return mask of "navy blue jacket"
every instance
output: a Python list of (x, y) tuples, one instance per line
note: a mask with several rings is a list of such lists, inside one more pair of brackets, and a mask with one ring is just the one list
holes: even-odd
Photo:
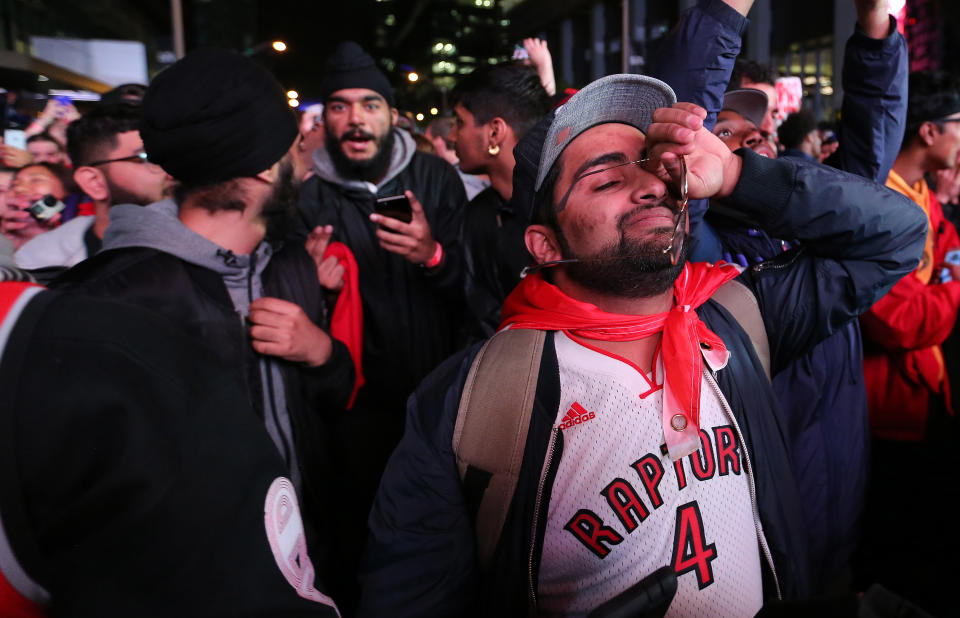
[[(679, 102), (694, 102), (708, 111), (703, 125), (711, 131), (722, 108), (722, 102), (749, 20), (721, 0), (701, 0), (695, 6), (684, 12), (678, 25), (665, 37), (651, 63), (649, 75), (665, 82), (674, 90)], [(717, 262), (721, 253), (720, 241), (708, 224), (703, 221), (708, 205), (707, 200), (691, 200), (689, 204), (690, 218), (691, 260)]]
[[(449, 359), (427, 378), (409, 400), (406, 433), (387, 467), (369, 521), (371, 532), (366, 559), (361, 615), (519, 615), (534, 604), (543, 528), (533, 526), (536, 494), (558, 408), (559, 378), (553, 345), (546, 345), (541, 365), (536, 399), (519, 481), (489, 573), (480, 574), (475, 563), (471, 503), (460, 481), (452, 448), (452, 437), (462, 388), (477, 347)], [(739, 183), (727, 202), (741, 216), (760, 222), (771, 234), (803, 238), (806, 247), (747, 270), (739, 278), (756, 293), (770, 341), (772, 364), (777, 371), (859, 315), (918, 263), (927, 229), (923, 213), (904, 198), (876, 184), (820, 166), (765, 159), (749, 151), (737, 151), (745, 159)], [(721, 337), (731, 352), (730, 363), (716, 374), (718, 382), (736, 416), (753, 463), (760, 519), (770, 546), (779, 586), (785, 598), (802, 598), (809, 593), (805, 535), (799, 497), (791, 470), (786, 424), (777, 407), (776, 398), (743, 329), (722, 307), (710, 300), (696, 310), (707, 326)], [(765, 594), (774, 596), (770, 569), (766, 570)], [(550, 482), (540, 503), (549, 500)]]
[[(862, 343), (858, 324), (851, 323), (774, 377), (774, 387), (789, 425), (793, 460), (810, 534), (810, 553), (815, 591), (829, 585), (854, 550), (866, 487), (869, 438), (866, 395), (864, 387)], [(883, 40), (870, 39), (857, 27), (846, 46), (843, 69), (844, 96), (838, 149), (828, 162), (835, 167), (883, 184), (899, 150), (906, 116), (907, 52), (905, 39), (898, 34), (891, 19), (890, 34)], [(660, 52), (655, 74), (672, 85), (679, 99), (694, 102), (708, 109), (707, 126), (713, 126), (730, 73), (747, 20), (720, 0), (704, 0), (685, 13), (679, 26), (667, 36)], [(739, 222), (710, 212), (697, 230), (696, 256), (706, 259), (724, 259), (745, 266), (779, 256), (785, 244)], [(711, 256), (718, 238), (722, 253)]]

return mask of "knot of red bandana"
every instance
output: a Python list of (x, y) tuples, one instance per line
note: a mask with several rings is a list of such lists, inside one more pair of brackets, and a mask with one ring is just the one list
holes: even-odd
[(602, 341), (629, 341), (641, 339), (662, 332), (661, 347), (665, 381), (675, 396), (690, 424), (699, 429), (699, 409), (703, 363), (701, 345), (722, 354), (726, 351), (723, 341), (699, 319), (695, 309), (708, 300), (719, 287), (740, 274), (735, 266), (722, 262), (714, 263), (687, 263), (674, 284), (674, 307), (666, 312), (650, 315), (628, 315), (608, 313), (591, 304), (571, 298), (555, 286), (545, 281), (539, 273), (525, 277), (507, 298), (503, 310), (501, 327), (568, 331), (575, 336)]

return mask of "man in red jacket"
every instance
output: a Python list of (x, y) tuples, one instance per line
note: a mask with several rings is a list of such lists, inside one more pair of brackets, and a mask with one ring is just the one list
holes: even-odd
[(929, 415), (932, 409), (950, 410), (949, 390), (940, 344), (947, 338), (956, 320), (960, 298), (960, 266), (946, 261), (949, 253), (960, 248), (960, 241), (953, 225), (945, 219), (940, 205), (923, 176), (953, 166), (960, 154), (960, 87), (947, 76), (928, 73), (914, 73), (910, 79), (910, 95), (905, 140), (887, 180), (887, 186), (909, 197), (925, 211), (929, 224), (928, 235), (920, 265), (912, 276), (905, 277), (862, 318), (865, 336), (871, 344), (864, 360), (873, 434), (880, 439), (918, 441), (927, 437)]
[(864, 337), (864, 372), (868, 396), (873, 445), (872, 486), (868, 497), (861, 561), (861, 580), (880, 582), (937, 615), (951, 611), (950, 592), (930, 583), (944, 580), (952, 556), (960, 547), (952, 515), (943, 506), (959, 498), (955, 478), (951, 473), (958, 432), (941, 345), (954, 327), (960, 305), (960, 268), (951, 257), (960, 255), (960, 241), (953, 225), (945, 219), (940, 205), (923, 176), (953, 166), (960, 155), (960, 84), (949, 75), (933, 73), (915, 73), (910, 76), (907, 124), (903, 144), (885, 184), (913, 200), (928, 216), (928, 233), (920, 265), (861, 317)]

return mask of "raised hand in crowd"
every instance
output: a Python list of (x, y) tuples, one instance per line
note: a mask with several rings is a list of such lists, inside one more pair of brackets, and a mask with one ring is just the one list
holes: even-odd
[(854, 0), (855, 9), (857, 14), (857, 23), (867, 36), (874, 39), (883, 39), (887, 37), (890, 32), (890, 19), (888, 9), (889, 0)]
[(47, 220), (42, 222), (32, 217), (28, 211), (12, 204), (3, 204), (0, 208), (0, 232), (12, 241), (14, 247), (18, 249), (29, 240), (54, 228), (59, 224), (61, 217), (59, 213)]
[(13, 169), (22, 167), (33, 162), (32, 156), (25, 150), (6, 144), (0, 143), (0, 160), (4, 167)]
[(413, 217), (409, 223), (379, 214), (370, 214), (370, 220), (379, 226), (376, 235), (382, 248), (393, 253), (403, 256), (413, 264), (427, 265), (434, 257), (438, 251), (437, 244), (432, 235), (430, 227), (421, 204), (412, 191), (408, 190), (403, 193), (409, 200)]
[(27, 137), (47, 131), (62, 143), (66, 143), (65, 129), (70, 123), (81, 116), (75, 106), (69, 101), (64, 102), (56, 98), (50, 98), (39, 118), (26, 129)]
[(273, 297), (261, 297), (250, 303), (249, 320), (251, 324), (250, 333), (254, 350), (261, 354), (278, 357), (288, 361), (303, 363), (314, 368), (326, 363), (332, 353), (332, 341), (329, 335), (311, 321), (300, 306), (292, 302)]
[(306, 249), (313, 259), (317, 267), (318, 281), (323, 288), (332, 292), (338, 292), (344, 287), (344, 268), (335, 256), (324, 257), (333, 232), (333, 225), (325, 226), (318, 226), (309, 234), (305, 244)]
[(547, 41), (539, 38), (527, 38), (523, 40), (523, 46), (527, 53), (531, 62), (536, 69), (544, 88), (551, 97), (556, 93), (556, 86), (552, 58), (550, 51), (549, 52)]

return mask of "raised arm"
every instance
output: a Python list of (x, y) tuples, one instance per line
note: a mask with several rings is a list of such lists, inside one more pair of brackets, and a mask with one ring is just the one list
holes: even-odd
[(738, 151), (744, 160), (738, 184), (724, 204), (725, 214), (753, 221), (774, 237), (800, 239), (804, 249), (791, 251), (778, 258), (752, 267), (743, 277), (755, 288), (770, 338), (774, 371), (868, 309), (918, 264), (926, 234), (926, 218), (922, 211), (907, 198), (871, 181), (819, 165), (787, 160), (769, 160), (745, 150)]
[(699, 0), (696, 5), (684, 13), (678, 25), (665, 36), (658, 53), (651, 63), (650, 75), (668, 83), (675, 92), (679, 101), (692, 102), (706, 109), (708, 114), (704, 123), (709, 130), (713, 127), (732, 73), (734, 62), (741, 49), (742, 36), (749, 22), (746, 16), (754, 0)]
[(887, 0), (854, 0), (858, 17), (855, 31), (847, 42), (843, 68), (843, 80), (844, 96), (839, 131), (839, 147), (837, 152), (828, 162), (845, 171), (884, 183), (901, 145), (905, 122), (907, 103), (908, 58), (906, 41), (896, 28), (895, 20), (887, 13)]

